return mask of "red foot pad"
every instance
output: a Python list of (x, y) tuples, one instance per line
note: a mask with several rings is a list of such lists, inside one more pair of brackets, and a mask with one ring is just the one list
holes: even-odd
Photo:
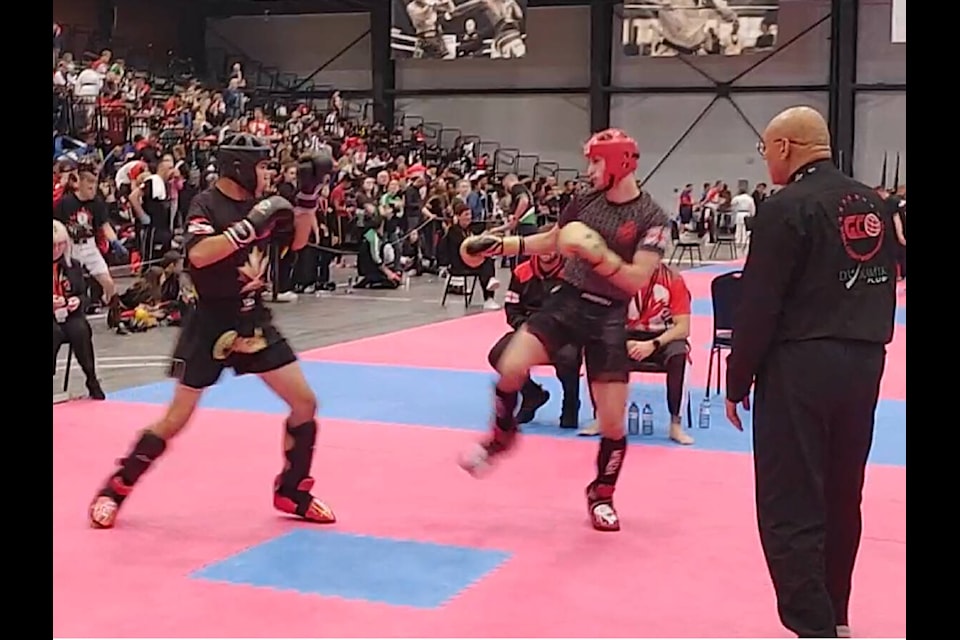
[(308, 477), (301, 481), (297, 488), (296, 494), (292, 496), (286, 496), (275, 492), (274, 499), (274, 507), (281, 512), (299, 516), (308, 521), (323, 524), (331, 524), (336, 522), (336, 518), (331, 508), (321, 501), (312, 496), (310, 492), (314, 484), (314, 479)]

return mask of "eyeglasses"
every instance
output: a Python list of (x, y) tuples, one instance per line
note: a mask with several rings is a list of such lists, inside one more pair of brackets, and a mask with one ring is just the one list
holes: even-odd
[[(808, 142), (800, 141), (788, 138), (778, 138), (771, 141), (774, 143), (781, 142), (785, 142), (793, 145), (802, 147), (815, 145), (820, 143), (812, 142)], [(761, 139), (757, 143), (756, 147), (759, 154), (764, 158), (767, 150), (765, 142)]]

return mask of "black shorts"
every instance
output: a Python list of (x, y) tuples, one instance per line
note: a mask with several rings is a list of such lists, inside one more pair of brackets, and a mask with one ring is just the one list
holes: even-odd
[[(689, 348), (687, 342), (682, 340), (676, 340), (670, 342), (664, 343), (642, 362), (656, 363), (664, 368), (670, 359), (680, 356), (686, 358)], [(663, 333), (638, 331), (628, 331), (627, 339), (638, 341), (651, 341), (659, 337)]]
[(569, 344), (581, 346), (583, 350), (588, 380), (599, 382), (628, 382), (631, 363), (626, 347), (627, 302), (610, 300), (596, 295), (584, 292), (568, 284), (562, 284), (558, 290), (548, 297), (542, 309), (532, 315), (526, 324), (527, 330), (541, 340), (552, 359), (556, 351)]
[[(266, 373), (295, 362), (297, 358), (291, 347), (279, 331), (269, 320), (269, 314), (265, 309), (254, 325), (231, 314), (226, 316), (199, 307), (192, 312), (182, 327), (174, 351), (170, 374), (186, 387), (197, 389), (204, 389), (216, 383), (225, 368), (231, 368), (237, 375)], [(241, 335), (257, 335), (254, 343), (260, 347), (253, 353), (224, 352), (223, 347), (230, 340), (223, 337), (230, 332)]]

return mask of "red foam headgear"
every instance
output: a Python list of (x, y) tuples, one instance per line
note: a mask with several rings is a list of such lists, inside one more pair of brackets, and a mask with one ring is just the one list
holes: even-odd
[(631, 174), (637, 169), (639, 156), (638, 146), (635, 140), (621, 130), (615, 129), (607, 129), (593, 135), (584, 146), (584, 154), (586, 158), (593, 160), (602, 158), (604, 162), (608, 188)]

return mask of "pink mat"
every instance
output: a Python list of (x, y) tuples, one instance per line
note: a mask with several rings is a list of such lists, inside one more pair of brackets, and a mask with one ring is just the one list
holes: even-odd
[[(392, 333), (307, 351), (300, 356), (306, 360), (474, 371), (491, 371), (486, 358), (489, 350), (508, 328), (503, 313), (483, 313)], [(881, 397), (885, 399), (906, 400), (906, 327), (896, 326), (894, 342), (888, 348), (888, 363), (881, 389)], [(689, 385), (704, 386), (707, 379), (709, 356), (709, 345), (712, 338), (712, 321), (709, 317), (695, 316), (691, 322), (691, 343), (693, 347), (693, 364), (688, 370)], [(662, 376), (634, 374), (634, 380), (660, 381)], [(539, 375), (552, 375), (552, 368), (542, 366), (534, 372)]]
[[(505, 565), (441, 609), (426, 611), (192, 580), (185, 576), (201, 567), (303, 525), (278, 517), (270, 507), (270, 484), (280, 462), (276, 416), (204, 410), (126, 505), (122, 522), (113, 532), (87, 529), (84, 508), (115, 457), (123, 453), (137, 430), (163, 410), (155, 406), (79, 402), (54, 408), (54, 635), (61, 637), (681, 637), (789, 637), (777, 620), (772, 591), (758, 544), (751, 490), (752, 472), (750, 456), (656, 447), (632, 448), (617, 497), (626, 529), (615, 536), (590, 531), (582, 499), (583, 485), (591, 474), (596, 442), (528, 437), (515, 456), (484, 481), (471, 480), (453, 464), (454, 456), (476, 436), (466, 432), (325, 420), (314, 467), (321, 494), (333, 504), (341, 520), (334, 530), (506, 550), (515, 554)], [(905, 633), (905, 469), (871, 466), (864, 499), (865, 535), (858, 564), (852, 611), (855, 629), (860, 637), (903, 637)]]

